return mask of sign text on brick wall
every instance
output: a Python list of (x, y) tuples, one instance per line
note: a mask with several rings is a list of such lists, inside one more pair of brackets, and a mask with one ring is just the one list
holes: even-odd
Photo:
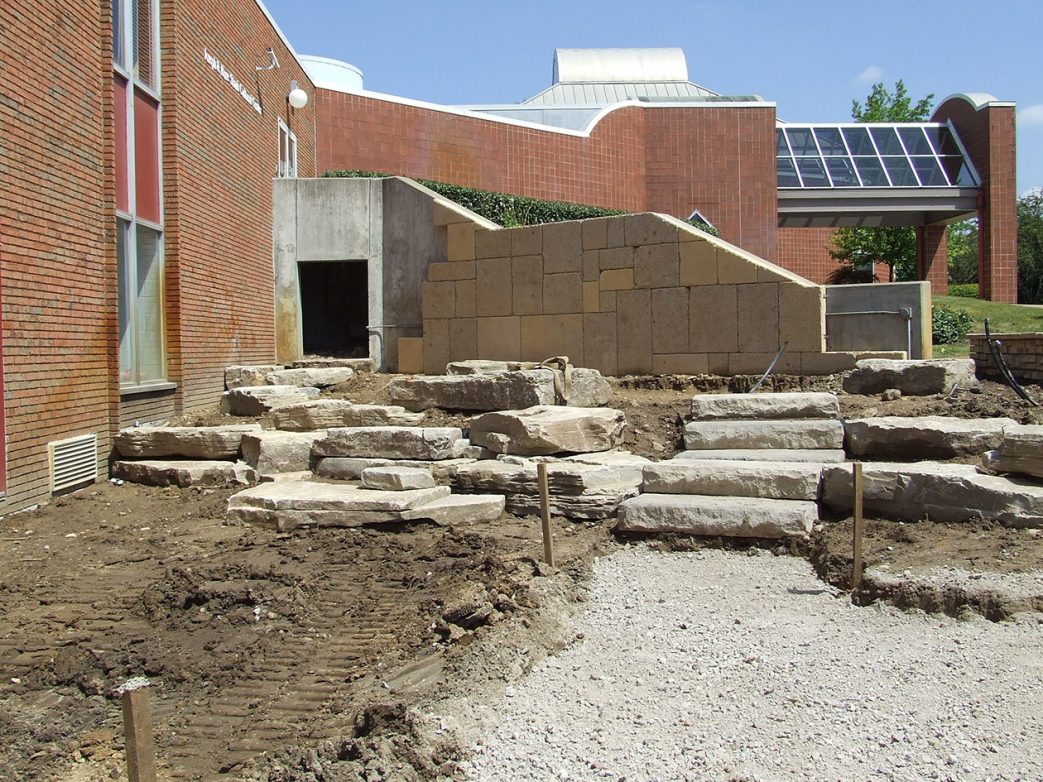
[(258, 98), (251, 94), (241, 82), (233, 76), (221, 62), (204, 47), (203, 53), (204, 59), (209, 66), (216, 72), (260, 115), (262, 112), (262, 108)]

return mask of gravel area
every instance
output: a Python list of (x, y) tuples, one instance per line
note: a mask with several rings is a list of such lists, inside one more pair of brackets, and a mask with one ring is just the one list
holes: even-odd
[(502, 702), (486, 714), (487, 733), (477, 740), (468, 770), (471, 780), (922, 780), (1043, 780), (1043, 736), (1038, 721), (1043, 695), (1043, 618), (1027, 613), (1010, 622), (992, 623), (975, 616), (963, 621), (880, 605), (862, 609), (815, 578), (807, 562), (796, 558), (709, 550), (690, 553), (660, 553), (636, 545), (597, 562), (588, 605), (575, 626), (578, 641), (508, 689)]

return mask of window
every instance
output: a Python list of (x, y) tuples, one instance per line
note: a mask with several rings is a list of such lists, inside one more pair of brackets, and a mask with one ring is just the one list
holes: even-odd
[(281, 178), (297, 178), (297, 138), (280, 117), (278, 123), (279, 145), (278, 169), (277, 176)]
[(112, 0), (113, 85), (116, 165), (116, 251), (118, 267), (120, 386), (133, 387), (166, 380), (166, 372), (163, 312), (163, 282), (164, 274), (159, 79), (158, 0)]

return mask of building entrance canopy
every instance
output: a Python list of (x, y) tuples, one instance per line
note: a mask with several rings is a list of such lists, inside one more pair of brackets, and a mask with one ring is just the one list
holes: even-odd
[(776, 152), (780, 227), (818, 227), (870, 225), (920, 225), (950, 221), (975, 212), (980, 179), (952, 126), (940, 123), (812, 124), (783, 124), (776, 129)]

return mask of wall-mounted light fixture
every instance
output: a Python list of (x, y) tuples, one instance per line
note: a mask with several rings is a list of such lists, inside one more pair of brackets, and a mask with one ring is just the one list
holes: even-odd
[(272, 48), (268, 48), (266, 52), (270, 58), (270, 62), (268, 65), (256, 66), (255, 71), (268, 71), (279, 68), (280, 66), (278, 59)]
[(309, 98), (308, 94), (299, 86), (297, 80), (292, 80), (290, 84), (290, 91), (287, 97), (289, 105), (295, 109), (302, 109), (307, 105)]

